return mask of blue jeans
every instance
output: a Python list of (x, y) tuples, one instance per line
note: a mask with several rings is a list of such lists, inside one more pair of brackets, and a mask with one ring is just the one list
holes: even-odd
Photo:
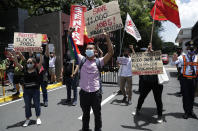
[(40, 103), (40, 90), (38, 89), (28, 89), (24, 88), (24, 94), (23, 94), (25, 105), (25, 114), (26, 118), (30, 118), (32, 115), (31, 108), (31, 104), (32, 98), (35, 106), (35, 108), (36, 116), (39, 117), (41, 112)]
[(66, 86), (67, 92), (67, 99), (70, 100), (71, 100), (71, 89), (73, 89), (74, 102), (75, 101), (77, 101), (77, 87), (78, 83), (77, 85), (78, 81), (78, 77), (76, 76), (73, 78), (67, 77), (66, 76), (65, 81), (67, 88)]
[(41, 82), (41, 85), (40, 83), (43, 95), (43, 102), (48, 102), (48, 98), (47, 87), (48, 83), (46, 81), (42, 81), (44, 82)]
[(14, 75), (14, 73), (12, 72), (8, 72), (7, 74), (9, 82), (12, 84), (14, 85), (13, 86), (16, 90), (16, 88), (15, 84), (13, 84)]

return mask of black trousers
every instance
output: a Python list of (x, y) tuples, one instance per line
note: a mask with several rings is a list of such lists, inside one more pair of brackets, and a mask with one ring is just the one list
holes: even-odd
[(101, 91), (98, 91), (91, 93), (86, 92), (82, 90), (81, 90), (79, 94), (80, 94), (80, 105), (82, 109), (83, 113), (82, 122), (82, 130), (85, 131), (89, 131), (89, 127), (90, 113), (91, 108), (92, 108), (95, 118), (95, 131), (100, 131), (102, 127), (101, 109), (101, 106), (102, 96), (100, 92)]
[(157, 107), (158, 116), (162, 116), (162, 108), (163, 110), (162, 97), (163, 85), (159, 85), (159, 84), (155, 82), (155, 83), (150, 82), (146, 81), (141, 81), (143, 82), (140, 94), (138, 101), (137, 109), (140, 110), (143, 104), (145, 99), (151, 90), (153, 91), (154, 98), (156, 103)]
[(185, 113), (191, 113), (193, 110), (194, 98), (196, 86), (196, 81), (195, 77), (194, 79), (188, 79), (184, 77), (182, 77), (182, 87), (181, 85), (182, 89), (182, 93), (183, 99), (182, 98), (183, 102), (183, 108)]

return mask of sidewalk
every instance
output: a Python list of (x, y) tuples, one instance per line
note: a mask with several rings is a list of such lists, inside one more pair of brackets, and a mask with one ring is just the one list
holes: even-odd
[[(20, 91), (20, 95), (16, 96), (13, 96), (13, 94), (17, 93), (12, 91), (13, 88), (14, 87), (7, 84), (6, 83), (4, 87), (5, 89), (5, 96), (3, 96), (3, 88), (1, 83), (0, 85), (0, 103), (2, 103), (14, 100), (19, 99), (23, 96), (23, 91), (21, 86)], [(62, 84), (60, 81), (59, 83), (53, 84), (48, 84), (47, 90), (49, 90), (63, 85)]]

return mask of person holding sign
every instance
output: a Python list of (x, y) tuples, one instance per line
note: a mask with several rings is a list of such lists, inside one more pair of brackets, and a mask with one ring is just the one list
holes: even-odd
[(39, 125), (41, 124), (40, 115), (41, 110), (40, 105), (40, 93), (39, 72), (42, 66), (42, 55), (40, 55), (40, 60), (39, 64), (36, 63), (36, 59), (34, 58), (30, 58), (27, 60), (27, 64), (23, 65), (22, 65), (19, 63), (15, 53), (14, 54), (13, 58), (16, 65), (22, 72), (23, 70), (24, 76), (24, 94), (23, 94), (25, 105), (25, 112), (26, 120), (24, 124), (23, 123), (23, 127), (27, 127), (29, 125), (30, 121), (30, 117), (32, 116), (31, 109), (31, 104), (32, 98), (35, 106), (35, 108), (37, 120), (36, 122), (38, 126)]
[(192, 41), (190, 41), (186, 43), (188, 53), (179, 57), (176, 55), (173, 56), (173, 61), (175, 61), (175, 64), (181, 64), (182, 69), (180, 70), (182, 75), (181, 79), (182, 83), (180, 84), (182, 84), (181, 89), (182, 87), (182, 91), (183, 105), (184, 113), (183, 117), (184, 119), (188, 119), (190, 117), (197, 119), (197, 117), (195, 113), (193, 111), (194, 98), (195, 94), (196, 84), (198, 76), (198, 57), (195, 53), (195, 49), (194, 45)]
[[(82, 56), (81, 54), (78, 54), (79, 65), (80, 79), (80, 83), (79, 85), (81, 89), (79, 95), (80, 93), (80, 105), (83, 112), (82, 123), (82, 131), (90, 131), (89, 127), (90, 113), (92, 107), (95, 118), (95, 131), (102, 131), (102, 126), (101, 109), (102, 93), (101, 95), (100, 73), (98, 68), (103, 66), (108, 63), (108, 62), (112, 57), (114, 53), (113, 48), (111, 41), (109, 37), (106, 33), (104, 33), (105, 37), (106, 37), (108, 50), (107, 54), (104, 57), (100, 58), (96, 58), (97, 49), (96, 49), (95, 45), (87, 45), (86, 50), (85, 52), (86, 56)], [(70, 28), (69, 30), (69, 34), (71, 37), (72, 32)]]
[[(153, 91), (154, 98), (157, 106), (158, 119), (157, 120), (158, 123), (162, 123), (163, 122), (162, 115), (162, 110), (163, 106), (162, 101), (162, 97), (163, 85), (159, 84), (158, 83), (158, 76), (156, 75), (142, 75), (141, 78), (141, 82), (143, 82), (139, 85), (142, 85), (139, 98), (138, 97), (138, 102), (137, 107), (135, 112), (132, 112), (132, 115), (139, 115), (143, 104), (145, 99), (151, 90)], [(153, 50), (152, 51), (152, 46), (153, 45), (149, 44), (147, 52), (152, 52)]]
[[(123, 58), (122, 56), (120, 60), (119, 58), (117, 62), (120, 66), (121, 64), (120, 69), (120, 89), (124, 97), (123, 96), (122, 102), (126, 102), (126, 99), (129, 106), (130, 105), (132, 104), (131, 100), (132, 94), (132, 70), (131, 66), (132, 68), (132, 63), (130, 55), (130, 52), (128, 48), (125, 48), (123, 54)], [(134, 54), (135, 53), (133, 47), (134, 46), (130, 46), (130, 47)], [(125, 86), (127, 83), (126, 89), (125, 91)], [(128, 101), (127, 98), (127, 94), (128, 96)]]

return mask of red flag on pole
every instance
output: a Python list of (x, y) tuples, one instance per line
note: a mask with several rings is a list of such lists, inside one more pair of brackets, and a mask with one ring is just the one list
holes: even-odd
[[(176, 0), (156, 0), (155, 4), (153, 8), (150, 13), (153, 19), (161, 21), (162, 20), (168, 20), (175, 24), (179, 29), (181, 26), (180, 22), (179, 13), (178, 7), (175, 1)], [(155, 17), (154, 15), (155, 5), (156, 7)]]

